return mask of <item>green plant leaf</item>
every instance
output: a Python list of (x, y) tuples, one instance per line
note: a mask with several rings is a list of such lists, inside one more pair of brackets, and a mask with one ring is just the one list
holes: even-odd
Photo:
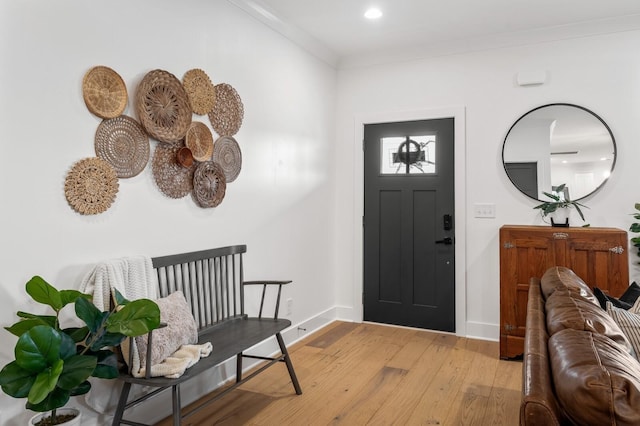
[(640, 231), (640, 223), (633, 223), (630, 228), (630, 231), (635, 233), (639, 233)]
[(23, 334), (28, 331), (32, 328), (38, 325), (43, 325), (48, 326), (54, 328), (48, 322), (37, 318), (31, 319), (25, 319), (18, 322), (9, 327), (4, 328), (16, 336), (20, 337)]
[(98, 356), (97, 357), (98, 361), (95, 369), (92, 375), (95, 377), (106, 379), (113, 379), (119, 377), (118, 366), (118, 362), (116, 354), (110, 351), (106, 350), (102, 350), (91, 354)]
[(108, 331), (114, 333), (120, 333), (130, 337), (140, 336), (158, 327), (160, 323), (160, 311), (156, 303), (147, 299), (139, 299), (131, 302), (126, 305), (120, 310), (111, 315), (106, 322)]
[(108, 314), (107, 312), (102, 312), (88, 300), (84, 298), (78, 298), (75, 303), (75, 311), (77, 316), (86, 323), (89, 329), (93, 333), (97, 333), (99, 329), (103, 326), (103, 323)]
[(576, 210), (583, 221), (585, 221), (585, 218), (583, 213), (578, 203), (574, 203)]
[(121, 306), (128, 304), (130, 301), (125, 298), (118, 290), (114, 288), (115, 296), (116, 305)]
[(70, 391), (72, 397), (73, 396), (83, 395), (89, 392), (91, 388), (91, 383), (88, 381), (86, 381), (81, 384)]
[(85, 382), (92, 374), (97, 364), (97, 357), (90, 355), (75, 355), (67, 359), (65, 359), (63, 369), (58, 382), (58, 386), (63, 389), (70, 391)]
[(76, 290), (60, 290), (60, 295), (63, 307), (68, 304), (75, 303), (76, 299), (80, 298), (84, 298), (88, 300), (92, 300), (92, 296), (87, 294), (82, 293)]
[(91, 351), (99, 351), (105, 347), (116, 346), (120, 344), (127, 337), (120, 333), (113, 333), (107, 332), (103, 330), (103, 333), (96, 337), (94, 341), (92, 342), (90, 347)]
[(77, 351), (76, 343), (71, 337), (64, 333), (60, 333), (60, 341), (59, 358), (65, 360), (76, 355)]
[(46, 368), (38, 374), (29, 392), (28, 401), (32, 404), (40, 404), (55, 388), (63, 369), (64, 363), (60, 358), (50, 368)]
[(34, 300), (40, 303), (45, 304), (53, 308), (57, 312), (63, 307), (62, 298), (61, 300), (60, 292), (48, 283), (40, 276), (33, 276), (26, 284), (26, 291)]
[(26, 408), (38, 412), (44, 412), (53, 410), (62, 407), (66, 405), (70, 398), (71, 392), (60, 388), (56, 387), (43, 401), (38, 404), (27, 402)]
[(39, 325), (32, 328), (27, 332), (21, 335), (16, 344), (15, 351), (16, 362), (23, 368), (28, 371), (38, 373), (48, 367), (57, 363), (60, 359), (60, 355), (61, 336), (56, 330), (48, 326)]
[(24, 398), (28, 396), (30, 389), (35, 381), (37, 374), (26, 370), (21, 367), (14, 361), (4, 366), (0, 373), (0, 385), (5, 393), (15, 398)]
[(64, 334), (68, 335), (75, 343), (78, 343), (83, 342), (89, 333), (89, 329), (85, 326), (86, 327), (76, 328), (67, 328), (63, 330), (62, 330)]

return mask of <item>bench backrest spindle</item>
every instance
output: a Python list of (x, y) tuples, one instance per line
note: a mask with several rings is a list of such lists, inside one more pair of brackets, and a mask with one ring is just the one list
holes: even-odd
[(153, 266), (157, 273), (159, 288), (159, 297), (165, 297), (178, 290), (182, 291), (190, 307), (199, 330), (205, 329), (225, 321), (244, 316), (243, 263), (243, 255), (246, 251), (246, 246), (238, 245), (175, 255), (153, 258)]

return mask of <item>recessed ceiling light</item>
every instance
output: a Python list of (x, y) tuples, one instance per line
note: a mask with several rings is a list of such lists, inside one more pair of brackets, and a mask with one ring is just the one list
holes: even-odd
[(382, 11), (378, 8), (372, 7), (367, 10), (364, 14), (365, 18), (372, 20), (378, 19), (383, 16), (382, 15)]

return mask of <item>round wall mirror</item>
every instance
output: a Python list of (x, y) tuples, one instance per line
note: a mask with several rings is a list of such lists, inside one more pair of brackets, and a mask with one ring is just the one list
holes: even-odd
[(609, 127), (600, 117), (588, 109), (576, 105), (559, 103), (538, 107), (526, 113), (513, 124), (505, 138), (502, 154), (503, 165), (510, 180), (524, 194), (536, 200), (549, 201), (543, 192), (553, 192), (554, 188), (562, 184), (566, 184), (565, 193), (571, 200), (579, 200), (591, 194), (603, 185), (614, 169), (616, 158), (616, 149), (615, 140)]

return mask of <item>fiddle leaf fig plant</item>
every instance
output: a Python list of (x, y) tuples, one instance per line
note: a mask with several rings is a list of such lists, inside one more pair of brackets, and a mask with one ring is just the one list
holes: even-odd
[[(58, 290), (39, 276), (35, 276), (26, 283), (26, 291), (34, 301), (49, 306), (53, 311), (54, 315), (39, 315), (17, 311), (20, 321), (5, 329), (18, 337), (14, 352), (15, 360), (7, 364), (0, 372), (0, 385), (3, 392), (15, 398), (27, 398), (26, 408), (38, 412), (52, 411), (51, 424), (56, 424), (56, 409), (64, 406), (72, 396), (83, 395), (90, 391), (91, 385), (87, 378), (92, 377), (111, 379), (119, 376), (116, 354), (114, 350), (125, 338), (146, 334), (160, 325), (160, 312), (156, 303), (147, 299), (129, 301), (116, 291), (117, 306), (109, 311), (102, 312), (91, 303), (91, 296), (75, 290)], [(62, 327), (59, 316), (64, 307), (74, 305), (76, 315), (85, 325), (81, 327)]]
[[(640, 256), (640, 236), (638, 236), (631, 238), (631, 242), (637, 251), (637, 255)], [(630, 226), (630, 231), (634, 233), (640, 233), (640, 223), (635, 222)], [(636, 211), (633, 215), (635, 220), (640, 220), (640, 203), (636, 203), (634, 207)]]
[[(555, 212), (559, 209), (566, 208), (575, 208), (581, 219), (585, 222), (585, 217), (581, 208), (588, 208), (587, 206), (579, 202), (570, 200), (568, 197), (565, 199), (559, 195), (565, 191), (566, 184), (562, 184), (554, 188), (556, 189), (553, 193), (543, 192), (543, 194), (551, 199), (551, 201), (546, 201), (534, 207), (534, 209), (539, 209), (543, 220), (549, 215)], [(583, 226), (589, 226), (588, 224)]]

